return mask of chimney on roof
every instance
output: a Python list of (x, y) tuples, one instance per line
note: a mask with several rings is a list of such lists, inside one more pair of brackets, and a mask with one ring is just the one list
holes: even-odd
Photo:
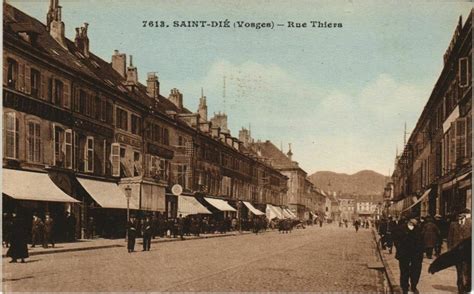
[(89, 39), (87, 35), (88, 26), (89, 24), (88, 23), (84, 23), (84, 25), (85, 26), (76, 28), (75, 44), (78, 49), (85, 57), (89, 57)]
[(168, 98), (170, 101), (171, 102), (180, 110), (183, 108), (183, 95), (180, 93), (178, 89), (174, 88), (172, 90), (171, 88), (170, 94)]
[(133, 57), (131, 54), (130, 57), (129, 65), (127, 68), (126, 76), (127, 80), (127, 83), (132, 84), (137, 84), (138, 82), (138, 76), (137, 69), (134, 65), (133, 67)]
[(292, 160), (292, 156), (293, 154), (291, 150), (291, 143), (289, 143), (289, 150), (287, 154), (288, 157), (290, 161)]
[(158, 100), (160, 88), (160, 84), (158, 78), (158, 77), (155, 72), (149, 72), (147, 75), (147, 94), (151, 97)]
[(248, 147), (251, 142), (251, 140), (250, 133), (248, 129), (242, 127), (242, 128), (239, 132), (239, 140), (242, 142), (243, 146)]
[(201, 96), (199, 100), (198, 114), (199, 114), (201, 122), (207, 122), (208, 118), (208, 111), (206, 99), (206, 96), (203, 95), (203, 89), (201, 89)]
[(65, 26), (63, 21), (62, 23), (61, 8), (62, 8), (59, 4), (59, 0), (51, 0), (49, 9), (47, 15), (47, 29), (52, 37), (64, 48), (67, 49), (65, 34)]
[(126, 77), (126, 54), (124, 53), (119, 53), (119, 50), (114, 50), (114, 54), (112, 56), (112, 68), (117, 72), (124, 78)]
[(221, 129), (221, 133), (225, 133), (230, 134), (230, 132), (227, 127), (227, 115), (224, 113), (219, 112), (216, 114), (215, 112), (213, 118), (211, 118), (211, 123), (215, 126), (220, 128)]

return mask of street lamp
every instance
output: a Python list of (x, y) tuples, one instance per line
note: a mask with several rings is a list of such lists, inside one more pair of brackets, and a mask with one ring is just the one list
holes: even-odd
[(128, 184), (127, 187), (125, 189), (125, 194), (127, 201), (127, 216), (126, 233), (126, 240), (128, 240), (128, 231), (127, 227), (129, 223), (130, 219), (130, 215), (129, 206), (131, 195), (131, 190), (132, 190), (130, 186)]

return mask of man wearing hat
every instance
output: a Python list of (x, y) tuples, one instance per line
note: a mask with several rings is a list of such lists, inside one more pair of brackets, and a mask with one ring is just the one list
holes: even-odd
[(410, 286), (412, 292), (418, 293), (417, 286), (420, 276), (422, 267), (423, 255), (423, 240), (419, 226), (419, 222), (415, 219), (411, 219), (406, 223), (401, 224), (395, 235), (397, 248), (395, 257), (399, 260), (400, 276), (400, 283), (403, 293), (407, 293)]

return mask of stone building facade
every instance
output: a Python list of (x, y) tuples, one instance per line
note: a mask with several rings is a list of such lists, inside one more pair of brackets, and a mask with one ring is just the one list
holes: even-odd
[[(403, 207), (402, 213), (418, 215), (448, 215), (455, 214), (467, 207), (471, 207), (472, 184), (471, 179), (472, 165), (471, 161), (472, 155), (472, 11), (464, 25), (460, 17), (450, 44), (444, 55), (444, 67), (439, 77), (418, 121), (407, 142), (402, 154), (396, 156), (395, 169), (392, 176), (393, 186), (393, 197), (390, 201), (395, 205)], [(399, 201), (403, 201), (403, 205), (397, 205)]]
[(60, 223), (68, 212), (74, 214), (77, 221), (76, 237), (84, 237), (93, 223), (97, 233), (107, 236), (123, 235), (127, 205), (135, 214), (158, 213), (174, 218), (178, 212), (178, 199), (171, 192), (171, 187), (178, 184), (183, 188), (183, 194), (198, 197), (213, 197), (227, 200), (237, 208), (241, 201), (247, 201), (265, 211), (265, 204), (284, 205), (288, 178), (262, 158), (244, 146), (240, 140), (231, 135), (227, 125), (227, 115), (220, 113), (208, 120), (206, 98), (201, 94), (198, 111), (192, 112), (184, 106), (183, 96), (178, 89), (172, 89), (167, 97), (163, 97), (157, 73), (148, 73), (145, 85), (139, 82), (137, 69), (130, 56), (115, 50), (109, 63), (89, 51), (88, 24), (77, 28), (74, 41), (65, 37), (65, 25), (61, 18), (61, 7), (57, 1), (51, 1), (45, 24), (4, 2), (3, 101), (3, 154), (4, 182), (16, 184), (29, 177), (40, 177), (46, 183), (52, 182), (58, 198), (54, 199), (45, 195), (39, 195), (34, 187), (27, 191), (28, 197), (22, 197), (14, 184), (3, 187), (5, 211), (22, 210), (27, 214), (48, 212)]

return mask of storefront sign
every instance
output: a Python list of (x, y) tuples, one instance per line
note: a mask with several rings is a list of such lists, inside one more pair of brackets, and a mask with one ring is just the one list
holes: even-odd
[(117, 133), (116, 136), (116, 142), (132, 146), (137, 147), (141, 147), (141, 142), (140, 140), (123, 134)]

